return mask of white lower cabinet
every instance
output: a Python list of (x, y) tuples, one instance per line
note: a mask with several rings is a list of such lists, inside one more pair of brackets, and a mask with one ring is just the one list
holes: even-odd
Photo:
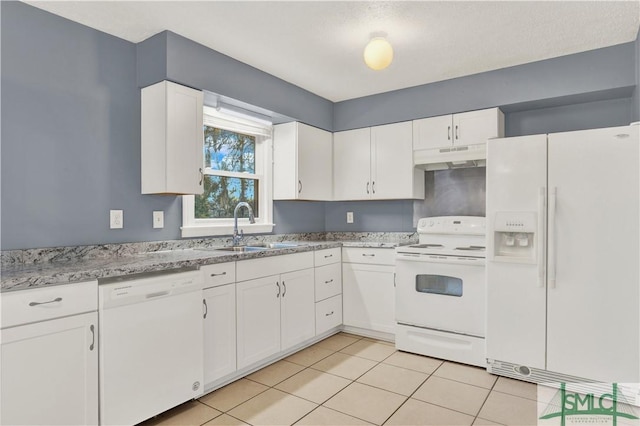
[(314, 293), (314, 269), (305, 269), (305, 270), (293, 272), (281, 275), (281, 282), (282, 290), (280, 313), (281, 311), (281, 349), (285, 350), (315, 336)]
[[(2, 294), (2, 308), (12, 314), (3, 313), (3, 326), (16, 325), (1, 330), (1, 368), (0, 425), (98, 425), (98, 349), (97, 283), (93, 282)], [(73, 304), (78, 294), (94, 294), (90, 299)], [(14, 324), (18, 316), (22, 325)], [(40, 321), (29, 321), (30, 317)], [(86, 312), (89, 305), (92, 312)]]
[(206, 289), (203, 292), (203, 300), (205, 304), (204, 323), (204, 371), (205, 387), (219, 379), (236, 371), (236, 287), (234, 283)]
[[(244, 280), (236, 284), (237, 302), (237, 368), (241, 369), (288, 349), (313, 337), (315, 333), (313, 251), (295, 254), (248, 260), (237, 263), (237, 280)], [(265, 277), (259, 277), (266, 272), (272, 274)]]
[(329, 330), (342, 324), (343, 317), (342, 316), (342, 295), (340, 294), (316, 303), (316, 334), (320, 334)]
[(315, 252), (315, 312), (315, 327), (316, 335), (324, 333), (342, 324), (342, 288), (341, 247), (321, 250)]
[(270, 276), (237, 283), (237, 367), (240, 369), (266, 358), (280, 351), (280, 299), (281, 289), (279, 285), (279, 276)]
[(200, 268), (203, 274), (204, 285), (203, 296), (204, 366), (204, 380), (205, 390), (209, 389), (218, 380), (236, 371), (236, 262), (227, 262), (210, 265), (205, 265)]
[(395, 333), (395, 293), (394, 289), (395, 269), (393, 265), (393, 250), (376, 248), (371, 249), (359, 248), (343, 248), (343, 257), (344, 261), (342, 269), (343, 277), (343, 322), (345, 326), (349, 326), (386, 333)]

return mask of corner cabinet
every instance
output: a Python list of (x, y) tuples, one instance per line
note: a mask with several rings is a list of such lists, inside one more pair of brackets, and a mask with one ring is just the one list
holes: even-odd
[(504, 137), (504, 115), (499, 108), (492, 108), (463, 113), (426, 118), (413, 121), (414, 150), (425, 150), (437, 148), (483, 144), (490, 138)]
[(366, 248), (344, 247), (342, 251), (343, 309), (343, 320), (344, 326), (390, 334), (395, 334), (395, 250), (387, 248)]
[(10, 425), (98, 425), (98, 346), (97, 281), (12, 292), (2, 294), (2, 320), (1, 367), (0, 424)]
[(167, 81), (163, 81), (142, 89), (141, 102), (141, 194), (201, 194), (203, 190), (203, 92)]
[(413, 168), (413, 131), (411, 122), (398, 123), (334, 133), (334, 200), (341, 200), (420, 199), (424, 199), (424, 171)]
[(273, 144), (274, 148), (274, 181), (274, 200), (303, 200), (324, 201), (332, 199), (332, 133), (298, 122), (292, 122), (274, 126)]

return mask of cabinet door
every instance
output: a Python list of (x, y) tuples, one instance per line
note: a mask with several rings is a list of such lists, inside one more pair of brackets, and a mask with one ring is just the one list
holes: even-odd
[(298, 123), (297, 166), (298, 181), (296, 186), (298, 193), (297, 199), (312, 200), (332, 200), (333, 177), (332, 156), (332, 133), (300, 123)]
[(504, 121), (502, 112), (497, 108), (489, 109), (457, 114), (453, 115), (453, 123), (454, 145), (469, 145), (486, 143), (487, 139), (492, 138), (504, 137)]
[(199, 194), (203, 193), (202, 171), (203, 165), (203, 93), (199, 91), (167, 81), (163, 81), (142, 89), (141, 96), (141, 193), (146, 194), (161, 193), (184, 194)]
[(281, 329), (282, 351), (315, 336), (315, 307), (314, 284), (314, 269), (307, 269), (298, 271), (281, 275), (282, 296), (281, 301)]
[(203, 293), (205, 306), (204, 323), (204, 372), (205, 386), (223, 377), (236, 371), (236, 303), (235, 284), (229, 284), (223, 286), (205, 289)]
[(0, 423), (8, 425), (92, 425), (98, 424), (98, 362), (97, 313), (94, 312), (20, 326), (2, 330), (1, 361), (1, 392)]
[(190, 194), (201, 194), (203, 190), (203, 182), (202, 175), (204, 142), (203, 121), (203, 93), (199, 91), (173, 83), (167, 82), (167, 192)]
[(343, 263), (343, 320), (345, 325), (389, 333), (395, 333), (395, 308), (394, 267)]
[(277, 275), (238, 283), (236, 288), (237, 300), (237, 368), (241, 369), (266, 358), (280, 351), (280, 300), (282, 291)]
[[(371, 154), (372, 164), (371, 177), (372, 199), (401, 199), (414, 198), (414, 175), (412, 137), (412, 122), (404, 122), (381, 126), (371, 127)], [(418, 197), (424, 198), (424, 189)], [(422, 181), (424, 181), (424, 172), (418, 172), (423, 176)]]
[(451, 146), (453, 142), (453, 124), (451, 115), (432, 117), (413, 121), (413, 150), (431, 149)]
[(334, 200), (362, 200), (371, 198), (370, 166), (371, 162), (370, 155), (370, 128), (359, 129), (334, 133)]

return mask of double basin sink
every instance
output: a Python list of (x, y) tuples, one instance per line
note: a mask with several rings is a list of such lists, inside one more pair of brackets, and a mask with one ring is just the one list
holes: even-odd
[(244, 252), (252, 252), (268, 250), (277, 249), (294, 248), (300, 246), (300, 244), (294, 243), (268, 243), (264, 244), (257, 244), (249, 246), (237, 246), (217, 248), (212, 250), (219, 251), (225, 251), (241, 253)]

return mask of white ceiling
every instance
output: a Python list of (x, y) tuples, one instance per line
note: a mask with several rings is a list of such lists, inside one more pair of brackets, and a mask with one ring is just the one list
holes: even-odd
[[(627, 1), (464, 1), (298, 1), (25, 1), (32, 5), (135, 43), (164, 30), (172, 31), (333, 101), (339, 101), (423, 84), (618, 44), (635, 40), (640, 24), (640, 0)], [(389, 68), (376, 72), (367, 68), (362, 59), (362, 52), (372, 33), (385, 32), (394, 47), (394, 60)]]

